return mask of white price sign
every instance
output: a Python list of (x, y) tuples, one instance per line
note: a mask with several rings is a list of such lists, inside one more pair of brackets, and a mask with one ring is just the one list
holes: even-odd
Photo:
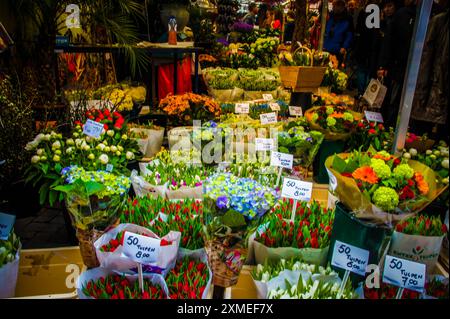
[(280, 110), (280, 105), (278, 103), (272, 102), (270, 104), (269, 102), (269, 107), (270, 107), (272, 111), (280, 111), (281, 109)]
[(394, 285), (399, 287), (408, 289), (413, 290), (419, 292), (423, 292), (425, 283), (426, 271), (426, 266), (427, 265), (387, 255), (385, 259), (384, 269), (383, 276), (383, 282)]
[(308, 201), (311, 199), (312, 193), (313, 184), (309, 182), (306, 182), (294, 179), (284, 178), (281, 197), (284, 197), (302, 201)]
[(107, 164), (106, 169), (107, 172), (112, 172), (113, 171), (113, 167), (115, 167), (111, 164)]
[(261, 124), (263, 125), (277, 123), (277, 116), (275, 112), (271, 112), (273, 113), (268, 113), (260, 114), (260, 116)]
[(362, 276), (365, 276), (366, 270), (368, 263), (369, 255), (369, 251), (347, 244), (336, 240), (333, 253), (332, 260), (331, 264), (342, 269), (350, 271)]
[(15, 222), (16, 217), (17, 216), (8, 214), (2, 213), (0, 213), (0, 240), (7, 240), (9, 236)]
[(240, 114), (247, 114), (249, 113), (249, 109), (250, 107), (249, 103), (237, 103), (235, 106), (235, 113)]
[(383, 119), (382, 114), (377, 112), (365, 111), (365, 116), (367, 120), (367, 121), (372, 122), (376, 122), (383, 123)]
[(127, 257), (136, 262), (143, 264), (150, 264), (156, 262), (159, 253), (160, 247), (160, 240), (153, 238), (144, 236), (129, 232), (125, 232), (124, 236), (123, 249), (123, 256)]
[(256, 151), (272, 151), (274, 148), (274, 140), (272, 139), (260, 138), (256, 138), (255, 141)]
[(292, 169), (293, 165), (293, 155), (291, 154), (277, 152), (273, 151), (271, 154), (271, 164), (269, 165), (273, 166), (280, 167), (288, 169)]
[(84, 124), (83, 128), (83, 132), (84, 134), (94, 138), (99, 138), (102, 131), (104, 127), (104, 125), (98, 122), (88, 119), (86, 123)]
[(302, 108), (297, 106), (289, 106), (289, 111), (291, 116), (302, 116), (303, 114), (302, 112)]
[(262, 94), (263, 99), (267, 101), (272, 101), (273, 99), (273, 98), (272, 94)]

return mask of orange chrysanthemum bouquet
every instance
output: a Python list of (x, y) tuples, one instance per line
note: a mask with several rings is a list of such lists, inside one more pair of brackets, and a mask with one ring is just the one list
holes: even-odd
[(172, 95), (170, 94), (165, 98), (160, 101), (159, 107), (170, 116), (172, 116), (177, 119), (178, 124), (191, 125), (193, 120), (210, 120), (220, 116), (221, 110), (220, 105), (212, 99), (206, 96), (190, 93), (186, 93), (181, 95)]
[(416, 161), (397, 158), (384, 151), (377, 152), (372, 149), (365, 153), (356, 151), (349, 154), (339, 154), (328, 158), (325, 164), (330, 174), (331, 185), (339, 199), (360, 218), (371, 219), (376, 222), (393, 223), (397, 222), (408, 216), (421, 210), (442, 192), (443, 188), (436, 184), (435, 172), (430, 168)]

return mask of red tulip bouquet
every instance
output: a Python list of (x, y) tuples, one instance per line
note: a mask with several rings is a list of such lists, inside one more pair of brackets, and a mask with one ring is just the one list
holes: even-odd
[(126, 273), (135, 274), (137, 271), (137, 263), (123, 255), (123, 247), (124, 233), (129, 232), (157, 239), (160, 243), (158, 258), (154, 263), (143, 265), (143, 272), (165, 274), (174, 265), (176, 258), (181, 234), (178, 232), (170, 231), (160, 238), (150, 230), (144, 227), (132, 224), (121, 224), (116, 227), (103, 234), (94, 244), (99, 262), (101, 267), (107, 268)]
[(94, 268), (82, 273), (78, 279), (77, 287), (77, 292), (80, 299), (167, 299), (168, 295), (168, 289), (163, 277), (156, 274), (143, 274), (143, 289), (140, 289), (139, 284), (138, 275), (127, 276), (115, 274), (111, 271), (103, 268)]
[(185, 250), (180, 250), (177, 262), (175, 266), (168, 274), (166, 278), (166, 282), (169, 290), (169, 295), (171, 299), (207, 299), (211, 287), (212, 277), (212, 273), (209, 267), (206, 253), (204, 249), (196, 252), (189, 252)]
[(427, 273), (431, 274), (435, 268), (440, 252), (443, 239), (447, 232), (447, 226), (441, 222), (439, 216), (434, 216), (418, 215), (404, 220), (396, 225), (391, 241), (390, 249), (389, 253), (394, 256), (426, 264)]
[[(253, 245), (256, 263), (263, 264), (268, 260), (278, 260), (282, 258), (287, 259), (294, 257), (302, 258), (305, 262), (320, 265), (325, 265), (330, 241), (331, 231), (334, 219), (334, 211), (328, 209), (324, 209), (315, 201), (308, 207), (306, 202), (299, 203), (296, 208), (296, 214), (294, 220), (285, 219), (291, 214), (293, 202), (287, 199), (282, 199), (280, 204), (273, 208), (271, 213), (267, 215), (261, 226), (258, 229), (254, 237)], [(250, 240), (252, 243), (253, 236)]]

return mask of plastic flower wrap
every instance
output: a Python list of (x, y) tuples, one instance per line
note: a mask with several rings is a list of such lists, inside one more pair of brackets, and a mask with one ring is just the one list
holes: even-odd
[(428, 167), (416, 161), (397, 158), (384, 151), (376, 152), (370, 149), (368, 153), (355, 152), (348, 154), (340, 154), (327, 158), (325, 165), (335, 182), (333, 188), (339, 199), (350, 209), (356, 213), (358, 217), (371, 219), (377, 222), (384, 222), (388, 223), (397, 222), (404, 218), (409, 216), (408, 213), (414, 213), (419, 211), (435, 198), (443, 190), (436, 182), (435, 172)]
[(361, 114), (352, 111), (344, 106), (321, 106), (319, 107), (312, 107), (305, 112), (305, 116), (310, 124), (312, 129), (324, 132), (326, 140), (344, 140), (350, 137), (350, 135), (355, 129), (359, 120), (363, 117)]
[(71, 215), (73, 224), (75, 228), (83, 230), (90, 229), (104, 229), (112, 224), (118, 218), (118, 214), (127, 197), (125, 196), (128, 192), (131, 183), (129, 178), (124, 176), (120, 176), (104, 171), (87, 171), (82, 168), (75, 166), (65, 167), (61, 172), (67, 185), (62, 186), (57, 186), (56, 189), (65, 193), (66, 205), (68, 210)]
[(285, 131), (280, 132), (278, 135), (279, 152), (293, 154), (297, 164), (308, 168), (312, 163), (325, 136), (321, 132), (307, 129), (307, 125), (302, 125), (302, 121), (299, 122), (291, 122), (285, 127)]
[(20, 240), (16, 235), (12, 229), (7, 240), (4, 240), (0, 239), (0, 269), (5, 265), (9, 263), (14, 261), (16, 258), (17, 253), (19, 250), (21, 246)]

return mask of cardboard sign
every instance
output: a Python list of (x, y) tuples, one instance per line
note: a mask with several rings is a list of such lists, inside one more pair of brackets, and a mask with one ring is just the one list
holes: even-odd
[(365, 111), (365, 116), (367, 120), (367, 121), (372, 122), (376, 122), (383, 123), (383, 119), (382, 114), (377, 112)]
[(7, 240), (9, 236), (15, 222), (16, 217), (17, 216), (3, 213), (0, 213), (0, 239), (3, 240)]
[(280, 167), (288, 169), (292, 169), (293, 165), (293, 155), (291, 154), (276, 152), (273, 151), (271, 154), (271, 164), (269, 165), (273, 166)]
[(124, 235), (123, 248), (123, 255), (128, 258), (136, 262), (143, 264), (150, 264), (156, 262), (157, 260), (160, 248), (160, 240), (153, 238), (140, 235), (126, 231)]
[(412, 290), (419, 292), (423, 292), (425, 283), (426, 273), (426, 266), (427, 265), (387, 255), (385, 260), (383, 276), (383, 282), (394, 285), (400, 287)]
[(255, 141), (256, 151), (272, 151), (274, 148), (274, 141), (273, 139), (261, 138), (256, 138)]
[(249, 113), (249, 109), (250, 107), (249, 103), (238, 103), (236, 104), (235, 105), (235, 113), (240, 114), (247, 114)]
[(340, 241), (336, 240), (333, 253), (332, 260), (331, 264), (336, 267), (355, 273), (362, 276), (365, 276), (366, 270), (368, 263), (369, 255), (369, 251), (347, 244)]
[(309, 182), (306, 182), (294, 179), (284, 178), (281, 197), (284, 197), (302, 201), (308, 201), (311, 199), (312, 193), (313, 184)]
[(277, 114), (274, 112), (270, 113), (268, 113), (260, 114), (260, 116), (261, 124), (263, 125), (277, 123)]
[(295, 116), (295, 117), (299, 116), (299, 117), (303, 116), (302, 108), (301, 107), (293, 106), (289, 106), (289, 111), (291, 116)]
[(99, 138), (102, 131), (104, 127), (104, 125), (98, 122), (88, 119), (84, 126), (83, 127), (83, 133), (88, 136), (95, 138)]

